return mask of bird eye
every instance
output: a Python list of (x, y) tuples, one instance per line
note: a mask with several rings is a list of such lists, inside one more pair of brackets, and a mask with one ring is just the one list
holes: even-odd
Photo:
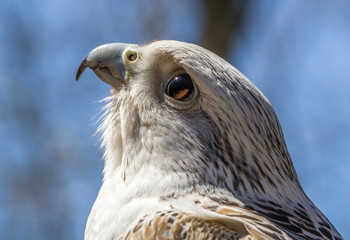
[(170, 97), (175, 99), (181, 101), (188, 99), (192, 94), (194, 90), (194, 86), (191, 77), (187, 74), (181, 74), (172, 78), (169, 82), (166, 89), (166, 94)]

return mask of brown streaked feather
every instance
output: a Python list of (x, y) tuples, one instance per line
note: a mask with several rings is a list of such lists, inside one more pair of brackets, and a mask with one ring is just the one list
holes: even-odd
[(161, 211), (151, 215), (147, 215), (138, 221), (135, 227), (129, 231), (126, 236), (120, 239), (145, 239), (143, 240), (157, 239), (161, 240), (166, 239), (232, 239), (249, 239), (253, 240), (270, 239), (274, 239), (278, 240), (285, 239), (290, 239), (285, 233), (277, 228), (270, 222), (261, 216), (236, 206), (215, 206), (201, 205), (202, 208), (218, 214), (218, 218), (208, 217), (209, 218), (195, 216), (178, 210)]

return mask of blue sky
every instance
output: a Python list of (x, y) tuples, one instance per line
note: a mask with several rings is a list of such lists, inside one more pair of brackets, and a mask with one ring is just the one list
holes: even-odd
[[(155, 39), (171, 39), (199, 43), (203, 21), (200, 1), (145, 1), (80, 1), (44, 1), (4, 0), (0, 9), (0, 68), (2, 72), (0, 82), (1, 93), (0, 100), (0, 152), (1, 156), (0, 181), (0, 239), (45, 239), (58, 231), (57, 239), (82, 239), (86, 220), (101, 183), (102, 152), (99, 148), (99, 136), (94, 134), (98, 126), (96, 122), (103, 104), (99, 101), (108, 95), (109, 87), (88, 71), (79, 83), (75, 82), (75, 72), (82, 58), (93, 48), (107, 42), (122, 42), (143, 43)], [(282, 126), (290, 153), (302, 185), (309, 196), (339, 230), (345, 239), (350, 238), (350, 222), (346, 216), (350, 211), (350, 136), (350, 27), (350, 4), (345, 1), (260, 1), (250, 5), (245, 26), (236, 40), (236, 47), (230, 52), (228, 60), (252, 81), (266, 96), (274, 107)], [(149, 3), (158, 3), (157, 7)], [(153, 26), (146, 24), (153, 21)]]

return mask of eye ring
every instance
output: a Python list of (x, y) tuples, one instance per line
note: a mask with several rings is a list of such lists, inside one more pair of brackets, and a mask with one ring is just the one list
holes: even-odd
[(169, 97), (174, 99), (178, 101), (184, 101), (188, 100), (193, 96), (195, 89), (194, 84), (191, 78), (188, 74), (184, 73), (182, 73), (171, 78), (168, 83), (165, 89), (165, 92)]

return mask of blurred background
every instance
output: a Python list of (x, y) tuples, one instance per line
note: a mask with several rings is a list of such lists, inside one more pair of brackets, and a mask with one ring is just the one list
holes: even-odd
[(229, 61), (251, 80), (266, 96), (274, 107), (280, 120), (290, 152), (302, 185), (307, 194), (335, 226), (345, 239), (350, 239), (350, 122), (350, 1), (313, 0), (303, 1), (202, 0), (142, 0), (138, 1), (106, 0), (75, 0), (47, 1), (3, 0), (0, 7), (0, 212), (0, 239), (82, 239), (86, 220), (101, 184), (103, 163), (99, 146), (99, 136), (95, 134), (97, 127), (96, 123), (104, 103), (98, 102), (109, 94), (109, 86), (100, 81), (90, 70), (85, 73), (79, 83), (74, 80), (77, 67), (88, 52), (99, 45), (110, 42), (144, 43), (158, 39), (172, 39), (190, 42), (206, 47)]

